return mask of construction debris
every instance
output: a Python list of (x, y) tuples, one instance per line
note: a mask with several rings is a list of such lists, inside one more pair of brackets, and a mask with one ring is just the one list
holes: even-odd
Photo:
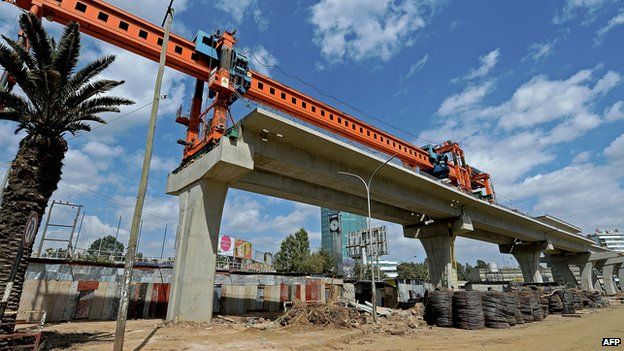
[(356, 310), (337, 303), (328, 303), (326, 304), (296, 304), (288, 311), (276, 320), (277, 324), (284, 326), (298, 327), (315, 326), (331, 326), (351, 328), (366, 324), (366, 319), (363, 314)]

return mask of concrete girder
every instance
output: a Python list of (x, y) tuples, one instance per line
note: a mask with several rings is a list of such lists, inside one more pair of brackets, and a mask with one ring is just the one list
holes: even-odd
[[(384, 160), (338, 140), (269, 112), (257, 109), (241, 122), (248, 142), (253, 145), (256, 168), (282, 174), (286, 176), (358, 196), (362, 193), (361, 185), (354, 180), (337, 175), (340, 170), (366, 175)], [(446, 186), (428, 176), (390, 163), (380, 171), (372, 185), (372, 197), (377, 201), (418, 213), (423, 213), (436, 218), (457, 217), (463, 213), (471, 217), (475, 229), (496, 233), (525, 241), (550, 240), (556, 248), (574, 252), (586, 251), (593, 243), (592, 241), (569, 233), (530, 217), (478, 199), (451, 187)], [(267, 134), (264, 130), (283, 137), (270, 137), (268, 142), (263, 142), (261, 134)], [(591, 248), (598, 251), (602, 248)]]
[(584, 263), (588, 261), (594, 262), (601, 261), (606, 261), (600, 264), (604, 264), (610, 259), (614, 259), (610, 262), (617, 262), (617, 259), (623, 258), (620, 252), (607, 251), (609, 252), (589, 252), (575, 253), (556, 255), (551, 255), (549, 259), (554, 261), (563, 262), (568, 262), (568, 264), (579, 264)]
[[(238, 189), (275, 197), (334, 209), (367, 216), (367, 201), (366, 197), (357, 196), (324, 187), (297, 179), (261, 170), (256, 170), (231, 183), (231, 187)], [(378, 219), (401, 224), (412, 223), (418, 220), (418, 214), (401, 208), (371, 200), (371, 206), (373, 217)]]

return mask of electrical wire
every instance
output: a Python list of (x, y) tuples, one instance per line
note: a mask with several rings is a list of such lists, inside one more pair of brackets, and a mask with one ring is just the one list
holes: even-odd
[[(92, 193), (108, 200), (120, 206), (123, 206), (124, 204), (114, 198), (96, 191), (89, 188), (83, 185), (77, 184), (77, 186), (84, 189), (84, 190)], [(167, 221), (177, 221), (178, 219), (173, 217), (163, 216), (144, 209), (143, 213), (162, 220)]]
[(323, 90), (318, 88), (312, 84), (307, 82), (276, 64), (272, 65), (268, 65), (260, 60), (252, 53), (248, 52), (251, 57), (262, 66), (269, 68), (275, 68), (283, 74), (288, 77), (296, 80), (302, 84), (314, 90), (320, 94), (335, 101), (336, 102), (351, 109), (352, 110), (357, 112), (367, 118), (378, 122), (397, 131), (414, 138), (419, 139), (431, 144), (437, 144), (432, 141), (395, 126), (381, 119), (371, 115), (359, 108), (345, 101), (334, 96)]
[(67, 138), (68, 141), (90, 133), (100, 128), (105, 127), (118, 120), (124, 118), (145, 108), (153, 104), (150, 102), (123, 114), (116, 117), (110, 120), (106, 121), (106, 123), (97, 125), (90, 130), (92, 131), (86, 131), (72, 136)]

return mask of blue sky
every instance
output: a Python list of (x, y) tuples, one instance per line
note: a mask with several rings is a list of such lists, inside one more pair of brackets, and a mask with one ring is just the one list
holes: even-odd
[[(254, 62), (254, 68), (419, 145), (451, 139), (460, 142), (467, 154), (468, 162), (492, 174), (499, 202), (534, 215), (546, 213), (574, 223), (589, 233), (596, 228), (624, 228), (624, 172), (624, 103), (622, 79), (624, 72), (624, 2), (603, 0), (519, 1), (349, 0), (271, 1), (244, 0), (234, 1), (176, 0), (175, 32), (191, 38), (196, 31), (238, 28), (238, 46), (268, 65), (277, 64), (298, 77), (365, 112), (366, 116), (321, 96), (274, 69), (268, 70)], [(128, 81), (114, 93), (133, 98), (138, 104), (123, 111), (131, 114), (70, 141), (62, 183), (52, 198), (85, 204), (86, 216), (79, 248), (101, 235), (114, 233), (118, 217), (123, 215), (121, 238), (127, 240), (145, 137), (149, 106), (132, 112), (149, 103), (157, 64), (85, 36), (83, 42), (84, 61), (106, 54), (117, 54), (118, 60), (105, 76)], [(181, 102), (187, 109), (194, 80), (167, 69), (163, 89), (168, 98), (161, 102), (154, 158), (140, 250), (148, 256), (159, 256), (165, 224), (170, 227), (164, 255), (173, 255), (173, 232), (177, 224), (177, 199), (164, 194), (165, 175), (179, 163), (181, 148), (174, 142), (184, 134), (183, 128), (172, 121)], [(320, 210), (315, 207), (231, 190), (227, 199), (221, 232), (253, 241), (256, 249), (275, 252), (282, 238), (302, 226), (310, 232), (313, 246), (320, 247)], [(496, 246), (459, 238), (456, 251), (460, 261), (474, 262), (478, 257), (508, 265), (515, 262), (499, 254)], [(401, 228), (389, 223), (391, 236), (391, 258), (404, 259), (417, 255), (420, 261), (425, 255), (419, 241), (402, 238)], [(115, 1), (110, 2), (159, 24), (168, 1)], [(13, 159), (20, 137), (12, 135), (13, 125), (0, 121), (0, 164)], [(0, 32), (14, 37), (16, 12), (9, 4), (1, 4)], [(237, 119), (245, 115), (246, 108), (241, 103), (234, 109)], [(393, 130), (367, 117), (372, 116), (398, 128)], [(59, 33), (59, 25), (45, 24), (55, 33)]]

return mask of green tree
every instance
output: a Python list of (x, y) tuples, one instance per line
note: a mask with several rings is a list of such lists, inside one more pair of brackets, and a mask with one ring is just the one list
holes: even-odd
[[(80, 47), (79, 24), (69, 23), (58, 42), (48, 35), (41, 22), (34, 14), (22, 14), (19, 21), (20, 27), (27, 39), (30, 51), (14, 41), (2, 36), (8, 45), (0, 44), (0, 64), (19, 87), (20, 93), (13, 93), (0, 86), (0, 119), (17, 123), (16, 132), (25, 131), (26, 136), (20, 141), (18, 151), (14, 159), (0, 208), (0, 291), (4, 291), (10, 277), (10, 273), (19, 249), (22, 234), (29, 214), (34, 211), (42, 218), (49, 200), (61, 179), (63, 160), (68, 149), (66, 134), (90, 130), (89, 122), (105, 123), (98, 115), (105, 112), (119, 112), (118, 106), (133, 104), (129, 99), (102, 95), (124, 82), (104, 79), (94, 81), (114, 60), (114, 56), (103, 57), (77, 70)], [(32, 246), (24, 250), (7, 306), (7, 310), (17, 310)], [(4, 319), (2, 330), (11, 331), (14, 325), (15, 315)]]
[(304, 272), (305, 262), (310, 254), (310, 248), (308, 234), (302, 227), (295, 233), (288, 236), (281, 242), (280, 249), (275, 256), (274, 268), (279, 272)]
[(324, 274), (329, 275), (334, 273), (335, 263), (335, 259), (328, 253), (324, 250), (320, 249), (318, 251), (308, 255), (304, 260), (300, 271), (303, 272), (313, 274)]
[(398, 279), (404, 279), (408, 280), (413, 279), (422, 279), (420, 280), (428, 279), (428, 268), (425, 262), (421, 263), (405, 262), (401, 262), (397, 267)]
[(487, 263), (485, 261), (478, 259), (476, 262), (476, 267), (479, 268), (487, 268)]
[(87, 255), (94, 257), (105, 257), (107, 258), (111, 256), (121, 256), (124, 249), (124, 245), (120, 242), (112, 235), (110, 235), (97, 239), (91, 243), (87, 251)]

